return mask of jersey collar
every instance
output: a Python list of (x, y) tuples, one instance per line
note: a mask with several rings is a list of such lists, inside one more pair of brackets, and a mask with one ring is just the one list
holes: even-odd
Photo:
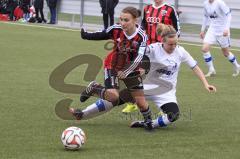
[(161, 5), (157, 7), (157, 5), (156, 7), (154, 3), (152, 4), (153, 8), (158, 9), (165, 5), (167, 4), (165, 3), (164, 3)]
[(140, 25), (137, 25), (135, 32), (131, 35), (129, 36), (123, 31), (124, 34), (127, 38), (129, 40), (135, 37), (137, 34), (140, 28)]

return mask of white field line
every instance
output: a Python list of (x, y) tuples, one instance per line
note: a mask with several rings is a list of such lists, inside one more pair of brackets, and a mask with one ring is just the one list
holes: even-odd
[[(202, 45), (193, 43), (179, 42), (179, 44), (187, 45), (194, 46), (202, 47)], [(231, 51), (239, 51), (240, 53), (240, 49), (238, 49), (230, 48)], [(220, 47), (215, 46), (211, 46), (211, 48), (221, 49), (220, 48)]]
[[(5, 23), (15, 25), (17, 25), (31, 27), (41, 28), (52, 29), (58, 30), (69, 31), (78, 32), (81, 30), (79, 29), (75, 29), (65, 28), (50, 26), (37, 25), (27, 24), (20, 23), (10, 22), (0, 22), (1, 23)], [(193, 43), (179, 42), (181, 44), (200, 47), (203, 45)], [(229, 50), (235, 51), (239, 51), (240, 53), (240, 49), (236, 49), (232, 48)], [(213, 48), (220, 49), (220, 47), (214, 46), (211, 47)]]
[(28, 24), (30, 23), (26, 24), (22, 23), (8, 22), (0, 22), (0, 23), (4, 23), (8, 24), (17, 25), (30, 27), (41, 28), (52, 29), (56, 30), (71, 31), (75, 31), (79, 32), (81, 30), (79, 29), (73, 29), (67, 28), (55, 27), (54, 25), (52, 26), (48, 26), (38, 25)]

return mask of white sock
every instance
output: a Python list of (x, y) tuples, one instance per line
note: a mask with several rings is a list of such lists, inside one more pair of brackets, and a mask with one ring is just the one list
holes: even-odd
[(213, 59), (210, 52), (206, 52), (208, 53), (203, 53), (203, 57), (207, 66), (208, 66), (209, 71), (215, 70), (213, 64)]
[(109, 111), (113, 108), (113, 104), (112, 103), (105, 100), (99, 99), (100, 100), (96, 101), (97, 102), (90, 105), (82, 111), (84, 113), (81, 120), (85, 120), (88, 119), (93, 118), (100, 115), (105, 113)]
[(168, 114), (164, 114), (160, 116), (156, 119), (154, 120), (153, 121), (153, 126), (154, 128), (161, 127), (165, 127), (170, 124), (171, 124), (171, 123), (168, 118), (167, 115)]
[(230, 51), (229, 54), (227, 57), (228, 59), (235, 67), (239, 67), (239, 65), (237, 61), (235, 55), (234, 57), (234, 53), (233, 55)]

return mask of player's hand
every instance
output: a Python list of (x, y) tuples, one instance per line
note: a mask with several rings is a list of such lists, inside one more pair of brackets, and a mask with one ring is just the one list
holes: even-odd
[(224, 36), (228, 36), (229, 32), (228, 30), (224, 30), (223, 35)]
[(208, 92), (216, 93), (215, 92), (217, 91), (215, 86), (211, 85), (208, 85), (204, 87), (208, 90)]
[(127, 77), (125, 73), (122, 71), (118, 71), (117, 73), (117, 77), (120, 79), (125, 79)]
[(86, 39), (86, 32), (84, 28), (81, 28), (81, 37), (82, 39)]
[(203, 39), (204, 39), (205, 33), (206, 32), (201, 31), (200, 34), (200, 38)]

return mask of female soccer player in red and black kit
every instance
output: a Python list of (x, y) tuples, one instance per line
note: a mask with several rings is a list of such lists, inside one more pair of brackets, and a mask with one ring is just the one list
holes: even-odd
[(157, 26), (160, 22), (161, 23), (168, 25), (172, 25), (175, 29), (177, 31), (178, 37), (180, 34), (180, 30), (179, 21), (177, 13), (174, 8), (174, 7), (165, 3), (164, 4), (164, 0), (154, 0), (154, 4), (148, 5), (144, 8), (144, 13), (142, 22), (142, 26), (146, 32), (148, 36), (148, 44), (154, 43), (157, 42), (161, 42), (161, 37), (158, 33), (157, 35)]
[[(180, 35), (180, 29), (178, 15), (175, 10), (172, 6), (165, 3), (164, 4), (164, 0), (154, 0), (154, 4), (152, 4), (145, 6), (144, 10), (142, 23), (142, 27), (145, 31), (148, 36), (148, 39), (147, 43), (148, 45), (157, 42), (162, 42), (162, 38), (161, 38), (160, 34), (157, 34), (157, 28), (158, 24), (162, 23), (168, 25), (172, 25), (175, 29), (177, 32), (178, 38)], [(129, 103), (128, 103), (126, 107), (121, 111), (124, 113), (128, 113), (138, 110), (136, 105)]]
[[(131, 94), (136, 101), (136, 103), (144, 117), (145, 121), (145, 128), (151, 131), (152, 127), (151, 112), (147, 103), (144, 96), (142, 80), (138, 71), (138, 67), (142, 60), (144, 55), (147, 42), (147, 36), (141, 28), (141, 26), (137, 25), (137, 18), (141, 15), (140, 11), (133, 7), (127, 7), (122, 10), (120, 17), (120, 24), (116, 24), (101, 32), (90, 33), (83, 30), (81, 30), (81, 35), (83, 39), (92, 40), (101, 40), (112, 39), (115, 45), (112, 52), (108, 54), (108, 55), (104, 62), (105, 72), (105, 87), (102, 86), (94, 81), (89, 84), (85, 91), (83, 91), (81, 95), (80, 100), (82, 102), (86, 101), (89, 97), (93, 95), (97, 95), (101, 98), (113, 103), (122, 102), (117, 100), (119, 100), (118, 83), (118, 79), (122, 79), (126, 86), (131, 92)], [(72, 113), (77, 116), (78, 113), (73, 111)]]

